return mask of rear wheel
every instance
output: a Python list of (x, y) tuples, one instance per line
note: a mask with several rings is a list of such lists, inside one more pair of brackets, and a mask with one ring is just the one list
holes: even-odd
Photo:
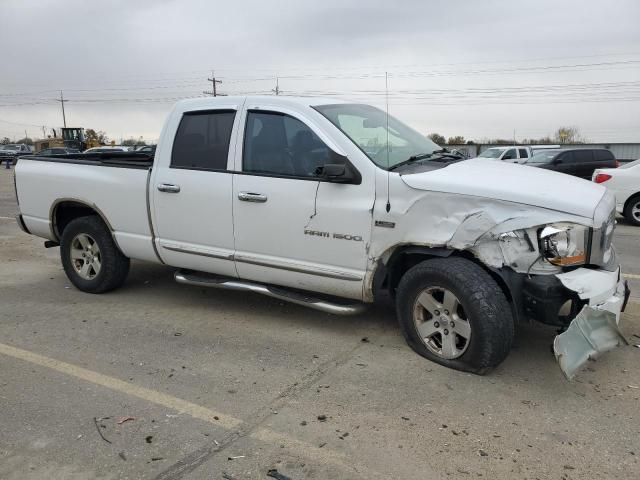
[(411, 348), (424, 357), (451, 368), (482, 374), (503, 361), (511, 349), (514, 333), (514, 322), (511, 309), (504, 293), (494, 279), (479, 266), (469, 260), (454, 257), (426, 260), (411, 269), (403, 276), (397, 290), (397, 313), (404, 336)]
[(628, 201), (624, 211), (624, 215), (627, 220), (632, 224), (636, 226), (640, 226), (640, 195), (636, 195)]
[(129, 259), (122, 254), (115, 243), (109, 230), (101, 219), (96, 216), (85, 216), (73, 220), (67, 225), (62, 234), (60, 251), (62, 264), (69, 279), (78, 289), (90, 293), (103, 293), (119, 287), (124, 283), (128, 274), (130, 265)]

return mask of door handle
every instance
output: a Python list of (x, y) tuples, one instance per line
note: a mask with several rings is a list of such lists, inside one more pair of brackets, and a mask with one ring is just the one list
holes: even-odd
[(157, 186), (157, 188), (160, 192), (171, 193), (179, 193), (180, 191), (180, 186), (178, 185), (163, 183), (162, 183)]
[(259, 203), (263, 203), (267, 201), (267, 196), (263, 194), (248, 192), (239, 192), (238, 195), (238, 199), (242, 201), (252, 202)]

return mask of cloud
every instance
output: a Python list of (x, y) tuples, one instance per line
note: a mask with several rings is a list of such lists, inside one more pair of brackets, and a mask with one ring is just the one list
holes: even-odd
[[(498, 105), (494, 95), (472, 93), (474, 89), (640, 82), (640, 65), (634, 63), (551, 70), (525, 68), (640, 60), (639, 2), (628, 0), (607, 3), (588, 1), (418, 1), (268, 1), (215, 2), (192, 0), (157, 0), (87, 2), (79, 0), (4, 0), (0, 2), (0, 58), (0, 104), (30, 104), (12, 107), (0, 106), (0, 118), (9, 121), (57, 126), (61, 122), (58, 103), (53, 100), (60, 88), (70, 100), (67, 113), (79, 125), (106, 130), (113, 136), (143, 134), (156, 137), (173, 98), (198, 95), (211, 86), (206, 80), (212, 68), (223, 81), (223, 92), (269, 92), (279, 75), (284, 92), (338, 92), (361, 101), (381, 104), (384, 72), (390, 72), (392, 110), (423, 131), (471, 137), (512, 135), (514, 128), (525, 136), (538, 132), (550, 132), (562, 122), (582, 127), (587, 136), (598, 140), (632, 138), (640, 127), (639, 87), (621, 85), (616, 95), (591, 87), (587, 96), (565, 91), (535, 94), (509, 95), (510, 105)], [(596, 95), (604, 102), (585, 102)], [(627, 114), (622, 119), (619, 114), (621, 106)], [(423, 92), (400, 95), (401, 91)]]

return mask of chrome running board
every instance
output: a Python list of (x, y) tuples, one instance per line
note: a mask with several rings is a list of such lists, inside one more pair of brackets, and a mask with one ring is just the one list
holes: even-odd
[(201, 286), (222, 289), (241, 291), (249, 291), (292, 303), (308, 307), (328, 313), (340, 315), (352, 315), (362, 313), (367, 308), (364, 303), (345, 304), (315, 297), (296, 291), (276, 286), (260, 284), (233, 278), (213, 275), (196, 272), (191, 272), (180, 270), (174, 274), (176, 282), (183, 284)]

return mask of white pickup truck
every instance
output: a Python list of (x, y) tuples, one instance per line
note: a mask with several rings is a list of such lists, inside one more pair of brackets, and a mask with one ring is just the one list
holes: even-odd
[(616, 328), (628, 294), (611, 242), (614, 228), (614, 199), (603, 186), (550, 171), (485, 159), (461, 161), (406, 125), (374, 107), (328, 99), (275, 97), (223, 97), (182, 101), (175, 106), (165, 122), (154, 158), (134, 153), (73, 154), (53, 157), (32, 156), (19, 159), (15, 174), (20, 226), (24, 231), (47, 239), (45, 246), (60, 246), (62, 264), (71, 282), (82, 291), (99, 294), (124, 285), (132, 258), (178, 268), (174, 278), (181, 283), (257, 292), (336, 314), (356, 313), (385, 293), (395, 299), (400, 326), (409, 345), (423, 357), (456, 369), (482, 374), (503, 361), (511, 348), (515, 323), (535, 320), (565, 329), (554, 341), (555, 353), (565, 374), (571, 378), (586, 360), (625, 341)]

